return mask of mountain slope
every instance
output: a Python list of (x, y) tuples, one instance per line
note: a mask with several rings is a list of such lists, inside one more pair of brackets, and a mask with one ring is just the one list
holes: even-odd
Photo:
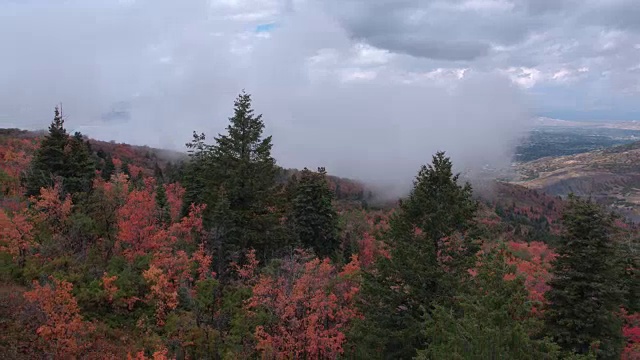
[(533, 189), (543, 191), (549, 194), (564, 196), (571, 193), (581, 196), (589, 196), (602, 203), (608, 205), (634, 220), (640, 220), (640, 141), (635, 143), (573, 155), (556, 157), (548, 157), (520, 164), (518, 170), (520, 177), (514, 183)]

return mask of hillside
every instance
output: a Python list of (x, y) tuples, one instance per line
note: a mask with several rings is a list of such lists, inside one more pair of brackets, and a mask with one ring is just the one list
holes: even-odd
[[(154, 175), (158, 168), (168, 176), (170, 181), (174, 181), (181, 176), (183, 164), (188, 158), (187, 153), (170, 150), (153, 148), (148, 146), (140, 146), (93, 139), (87, 139), (97, 155), (98, 168), (104, 164), (104, 160), (99, 154), (108, 154), (126, 164), (130, 164), (141, 169), (145, 175)], [(31, 131), (12, 128), (8, 129), (0, 128), (0, 178), (0, 191), (9, 192), (8, 186), (15, 190), (19, 187), (19, 176), (26, 168), (30, 159), (45, 131)], [(334, 176), (329, 174), (327, 178), (333, 191), (339, 200), (369, 200), (374, 196), (361, 181)], [(279, 168), (278, 182), (285, 183), (290, 176), (300, 173), (298, 169)]]
[[(359, 181), (328, 176), (322, 171), (286, 169), (275, 166), (272, 158), (255, 153), (248, 156), (207, 146), (186, 163), (184, 154), (145, 147), (92, 140), (65, 134), (57, 116), (47, 134), (0, 129), (0, 343), (1, 358), (22, 359), (45, 358), (47, 353), (58, 359), (195, 359), (206, 358), (287, 359), (294, 352), (313, 359), (378, 358), (361, 354), (386, 341), (388, 315), (410, 321), (412, 326), (400, 325), (397, 330), (428, 328), (421, 310), (438, 303), (432, 297), (487, 299), (493, 316), (472, 313), (464, 318), (435, 320), (450, 328), (509, 322), (489, 331), (502, 334), (525, 324), (530, 332), (540, 328), (557, 249), (562, 246), (564, 229), (560, 219), (572, 206), (560, 198), (518, 184), (491, 182), (472, 190), (459, 184), (451, 162), (442, 152), (435, 155), (428, 171), (420, 171), (410, 196), (375, 209), (367, 204), (374, 195)], [(623, 349), (630, 357), (637, 353), (633, 286), (629, 287), (619, 305), (630, 311), (623, 324), (617, 325), (629, 344)], [(403, 332), (386, 351), (391, 359), (398, 345), (411, 355), (428, 341), (420, 331)], [(613, 274), (632, 284), (636, 267), (633, 256), (623, 255), (629, 271)], [(363, 277), (389, 269), (408, 292), (386, 284), (388, 276)], [(621, 240), (638, 233), (631, 225), (618, 222)], [(493, 304), (518, 304), (517, 319), (504, 307), (493, 308)], [(520, 332), (517, 341), (538, 342), (526, 332)], [(45, 182), (28, 198), (32, 180)], [(357, 333), (364, 330), (366, 336), (382, 334), (371, 343)], [(407, 306), (377, 300), (381, 294)], [(473, 336), (493, 343), (482, 331)], [(611, 154), (627, 151), (630, 147), (610, 150)], [(230, 138), (239, 144), (245, 137)], [(519, 353), (517, 346), (507, 352)]]
[(567, 156), (553, 157), (547, 157), (529, 162), (523, 163), (518, 166), (519, 177), (514, 183), (528, 188), (542, 191), (554, 195), (564, 196), (572, 192), (577, 195), (584, 196), (589, 196), (602, 203), (610, 206), (636, 221), (640, 219), (640, 141), (631, 144)]

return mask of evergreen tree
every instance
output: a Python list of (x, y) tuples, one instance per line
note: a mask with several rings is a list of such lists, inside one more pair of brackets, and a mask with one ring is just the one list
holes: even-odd
[(380, 258), (376, 263), (375, 270), (365, 273), (362, 292), (363, 300), (362, 309), (366, 318), (353, 333), (362, 343), (358, 346), (369, 353), (355, 355), (358, 357), (368, 356), (398, 359), (414, 358), (417, 349), (425, 349), (426, 341), (422, 333), (424, 316), (436, 305), (448, 306), (472, 264), (477, 247), (473, 240), (475, 227), (474, 218), (478, 205), (472, 198), (472, 190), (470, 184), (458, 185), (458, 175), (453, 175), (451, 162), (442, 151), (433, 156), (433, 163), (422, 167), (414, 183), (414, 187), (407, 200), (402, 202), (398, 212), (391, 218), (387, 241), (391, 249), (390, 258)]
[(110, 181), (111, 177), (115, 172), (115, 165), (110, 154), (105, 154), (104, 161), (104, 165), (102, 170), (101, 173), (102, 178), (106, 181)]
[(616, 263), (616, 247), (610, 237), (612, 229), (612, 217), (604, 213), (596, 204), (589, 200), (582, 200), (570, 195), (569, 204), (563, 216), (563, 220), (566, 231), (562, 242), (557, 249), (558, 256), (553, 265), (553, 279), (549, 282), (551, 289), (545, 294), (549, 304), (545, 312), (546, 331), (568, 353), (586, 354), (593, 345), (599, 359), (619, 359), (622, 346), (621, 321), (616, 314), (622, 301), (618, 278), (620, 273)]
[(235, 226), (230, 231), (230, 239), (239, 251), (252, 247), (256, 249), (259, 255), (264, 258), (269, 257), (280, 245), (273, 231), (277, 227), (279, 214), (272, 211), (271, 207), (274, 203), (275, 179), (276, 173), (275, 160), (271, 157), (272, 141), (271, 135), (262, 139), (263, 126), (262, 115), (255, 116), (252, 108), (250, 95), (243, 92), (235, 101), (234, 116), (229, 119), (230, 123), (227, 129), (227, 135), (220, 135), (214, 139), (216, 143), (212, 148), (213, 171), (218, 182), (225, 186)]
[(640, 312), (640, 236), (637, 232), (634, 239), (634, 235), (627, 235), (621, 243), (620, 249), (621, 269), (623, 270), (622, 279), (622, 288), (624, 292), (624, 307), (630, 312)]
[(460, 301), (455, 310), (437, 304), (432, 314), (427, 316), (426, 329), (427, 349), (419, 351), (417, 359), (532, 359), (559, 359), (559, 350), (557, 345), (546, 339), (531, 339), (530, 334), (541, 327), (541, 322), (530, 315), (532, 305), (528, 298), (528, 294), (522, 278), (518, 277), (507, 281), (504, 277), (515, 276), (515, 266), (508, 265), (506, 261), (507, 256), (504, 244), (498, 249), (492, 250), (482, 258), (477, 274), (463, 295), (459, 297)]
[(129, 167), (130, 162), (129, 160), (125, 158), (126, 159), (122, 159), (121, 168), (123, 174), (127, 175), (127, 176), (130, 180), (134, 180), (132, 177)]
[(261, 115), (254, 115), (250, 95), (242, 92), (235, 101), (234, 117), (230, 117), (226, 135), (217, 135), (214, 145), (205, 144), (205, 135), (194, 133), (194, 138), (188, 146), (191, 159), (185, 174), (185, 209), (192, 203), (206, 204), (205, 223), (208, 228), (213, 228), (213, 212), (220, 198), (218, 190), (223, 186), (229, 206), (229, 213), (226, 217), (233, 225), (226, 229), (225, 248), (230, 251), (241, 252), (251, 247), (255, 248), (258, 254), (263, 260), (272, 256), (283, 244), (279, 219), (281, 215), (275, 208), (276, 172), (275, 160), (271, 156), (271, 136), (262, 138), (264, 126)]
[(234, 258), (234, 248), (230, 242), (230, 232), (234, 227), (232, 214), (228, 197), (224, 187), (221, 186), (218, 190), (217, 195), (217, 201), (211, 215), (211, 221), (213, 225), (210, 229), (207, 243), (210, 252), (215, 258), (216, 271), (220, 279), (226, 280), (228, 276), (227, 260)]
[(68, 135), (64, 126), (64, 120), (57, 106), (54, 111), (54, 118), (49, 127), (49, 131), (42, 141), (31, 162), (30, 168), (27, 173), (23, 178), (27, 196), (35, 196), (39, 194), (42, 187), (48, 187), (53, 186), (55, 177), (63, 175), (65, 168), (65, 147), (68, 141)]
[(185, 168), (185, 161), (180, 161), (176, 163), (169, 162), (167, 163), (163, 172), (163, 177), (166, 183), (184, 182)]
[[(183, 202), (183, 215), (187, 215), (189, 209), (192, 204), (205, 204), (208, 206), (207, 215), (211, 213), (211, 207), (215, 205), (216, 199), (215, 195), (217, 189), (213, 177), (213, 165), (211, 161), (211, 146), (205, 143), (206, 138), (204, 133), (199, 134), (194, 131), (192, 141), (186, 144), (190, 160), (186, 165), (183, 183), (185, 187), (185, 192)], [(207, 227), (211, 227), (211, 216), (205, 216), (204, 222)]]
[(65, 154), (64, 179), (63, 183), (64, 191), (71, 194), (85, 193), (90, 191), (96, 168), (89, 145), (85, 142), (81, 133), (77, 132), (69, 140), (68, 150)]
[(156, 162), (154, 165), (154, 176), (157, 182), (160, 183), (164, 183), (165, 181), (163, 172), (158, 163)]
[(169, 205), (166, 193), (164, 186), (159, 182), (156, 187), (156, 196), (155, 198), (158, 211), (158, 220), (163, 224), (167, 225), (171, 222), (171, 218)]
[(295, 180), (295, 185), (291, 184), (292, 195), (291, 212), (288, 218), (289, 224), (297, 239), (303, 246), (314, 249), (315, 253), (321, 258), (335, 255), (340, 245), (339, 241), (337, 223), (337, 215), (332, 204), (333, 194), (328, 185), (325, 168), (318, 168), (318, 172), (313, 172), (305, 168), (300, 174), (299, 181)]

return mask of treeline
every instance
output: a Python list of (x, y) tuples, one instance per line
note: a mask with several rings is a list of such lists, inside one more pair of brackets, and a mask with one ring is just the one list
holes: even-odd
[[(22, 176), (24, 206), (0, 211), (0, 267), (5, 287), (21, 295), (0, 303), (1, 327), (0, 352), (14, 359), (50, 356), (54, 358), (209, 359), (621, 359), (640, 355), (638, 233), (617, 228), (614, 217), (589, 201), (572, 197), (563, 209), (563, 232), (555, 237), (549, 280), (540, 281), (530, 265), (542, 259), (521, 260), (506, 236), (479, 221), (480, 207), (469, 184), (461, 183), (445, 153), (439, 152), (417, 173), (412, 191), (390, 214), (337, 210), (336, 191), (323, 168), (299, 171), (282, 180), (282, 170), (271, 155), (272, 138), (264, 135), (263, 117), (253, 112), (250, 95), (242, 92), (236, 100), (226, 131), (208, 142), (205, 134), (195, 132), (187, 147), (190, 159), (179, 168), (145, 169), (106, 152), (95, 152), (81, 134), (68, 135), (58, 110), (48, 132)], [(524, 223), (515, 210), (499, 209), (497, 217), (521, 227)], [(548, 227), (543, 220), (536, 220), (534, 229)]]

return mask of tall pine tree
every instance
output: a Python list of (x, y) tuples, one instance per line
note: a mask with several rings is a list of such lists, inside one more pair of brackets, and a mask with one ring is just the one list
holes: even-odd
[(54, 118), (48, 129), (49, 131), (42, 141), (31, 162), (31, 166), (23, 178), (27, 196), (35, 196), (39, 194), (42, 187), (48, 187), (53, 186), (56, 176), (62, 176), (65, 170), (65, 147), (68, 141), (68, 135), (64, 125), (64, 120), (58, 107), (54, 109)]
[(155, 200), (158, 213), (157, 217), (161, 224), (165, 225), (169, 225), (171, 221), (171, 217), (170, 210), (165, 188), (162, 183), (157, 183), (156, 188), (156, 193)]
[(622, 302), (619, 279), (620, 272), (617, 266), (615, 243), (611, 240), (612, 217), (604, 213), (598, 205), (589, 200), (582, 200), (570, 195), (569, 204), (563, 216), (563, 220), (566, 232), (557, 250), (558, 256), (553, 265), (553, 279), (549, 282), (551, 289), (545, 294), (549, 304), (545, 312), (546, 333), (552, 337), (568, 353), (587, 354), (593, 346), (599, 359), (619, 359), (622, 346), (621, 321), (616, 314)]
[[(275, 208), (276, 170), (275, 161), (271, 156), (271, 136), (263, 137), (264, 124), (261, 115), (255, 115), (251, 105), (251, 96), (243, 91), (235, 101), (234, 116), (229, 119), (230, 123), (227, 127), (227, 134), (217, 136), (213, 145), (205, 144), (205, 135), (194, 133), (194, 140), (189, 145), (191, 161), (185, 172), (185, 208), (192, 203), (203, 203), (207, 205), (205, 219), (208, 229), (215, 227), (213, 213), (221, 208), (216, 204), (220, 201), (228, 202), (228, 213), (223, 217), (233, 225), (225, 227), (225, 237), (222, 241), (225, 253), (230, 252), (241, 253), (252, 246), (262, 259), (269, 258), (283, 245), (279, 222), (280, 214)], [(224, 199), (220, 198), (219, 191), (223, 187), (225, 194)]]
[(336, 255), (339, 245), (337, 215), (332, 205), (333, 195), (326, 178), (326, 172), (324, 168), (318, 168), (318, 172), (313, 172), (305, 168), (300, 174), (299, 179), (292, 179), (289, 187), (292, 194), (291, 212), (287, 218), (291, 229), (300, 243), (307, 248), (313, 248), (318, 257), (326, 257)]
[(112, 156), (110, 154), (106, 154), (104, 158), (104, 164), (101, 173), (103, 180), (108, 181), (110, 180), (112, 175), (115, 174), (115, 165), (113, 162)]
[(84, 193), (89, 192), (92, 186), (92, 181), (95, 176), (96, 165), (92, 155), (90, 146), (84, 139), (81, 133), (77, 132), (68, 141), (67, 151), (65, 151), (65, 160), (63, 178), (63, 187), (65, 192), (72, 194)]
[(399, 210), (392, 218), (386, 240), (391, 248), (390, 258), (380, 258), (373, 270), (365, 273), (362, 295), (362, 310), (366, 318), (353, 332), (359, 343), (359, 348), (365, 352), (354, 356), (394, 359), (408, 359), (416, 356), (416, 349), (424, 349), (427, 341), (423, 335), (423, 320), (435, 305), (449, 306), (471, 267), (477, 248), (474, 238), (475, 223), (474, 218), (478, 205), (472, 198), (472, 190), (470, 184), (458, 185), (459, 175), (453, 175), (451, 160), (439, 151), (433, 158), (432, 164), (422, 167), (414, 183), (414, 187), (407, 200), (401, 203)]
[(211, 220), (212, 207), (216, 204), (217, 182), (213, 177), (213, 170), (214, 166), (211, 160), (212, 151), (211, 146), (205, 143), (206, 137), (204, 133), (197, 134), (194, 130), (192, 142), (186, 144), (190, 160), (185, 165), (183, 184), (185, 187), (185, 192), (183, 200), (183, 215), (187, 215), (192, 204), (206, 204), (208, 208), (206, 210), (204, 221), (205, 226), (208, 228), (212, 227)]
[(91, 148), (80, 133), (76, 133), (70, 138), (64, 126), (64, 119), (56, 106), (53, 120), (49, 127), (49, 132), (42, 141), (31, 162), (30, 168), (23, 178), (27, 197), (40, 194), (40, 188), (53, 186), (56, 180), (61, 180), (63, 188), (62, 195), (69, 194), (73, 195), (86, 192), (91, 189), (92, 180), (95, 175), (95, 162)]

